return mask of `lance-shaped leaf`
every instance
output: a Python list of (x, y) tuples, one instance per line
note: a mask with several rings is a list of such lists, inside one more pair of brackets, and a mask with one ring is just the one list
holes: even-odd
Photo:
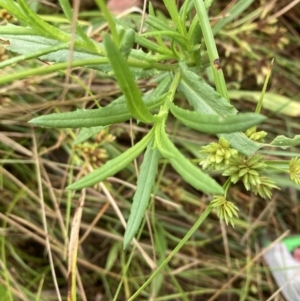
[(300, 145), (300, 135), (297, 135), (293, 138), (292, 139), (287, 137), (283, 135), (278, 135), (270, 144), (270, 145), (279, 147), (283, 149), (286, 149), (290, 147)]
[(173, 22), (174, 22), (175, 26), (177, 29), (181, 34), (185, 34), (186, 32), (185, 26), (183, 26), (183, 24), (181, 21), (179, 13), (177, 7), (176, 2), (172, 0), (163, 0), (164, 4), (168, 11), (171, 17)]
[[(67, 62), (70, 56), (69, 45), (64, 43), (65, 49), (56, 50), (51, 53), (43, 55), (38, 55), (38, 51), (39, 52), (53, 46), (62, 44), (59, 41), (39, 35), (32, 29), (27, 27), (17, 26), (9, 24), (0, 28), (0, 35), (2, 39), (7, 39), (10, 43), (7, 47), (7, 49), (16, 53), (25, 55), (35, 53), (42, 59), (57, 62)], [(93, 54), (83, 50), (79, 51), (77, 47), (72, 53), (73, 60), (99, 58), (99, 54)]]
[(124, 248), (126, 248), (138, 230), (142, 221), (149, 202), (155, 179), (157, 172), (159, 157), (159, 152), (157, 149), (153, 149), (153, 143), (150, 143), (147, 148), (141, 168), (139, 177), (137, 183), (137, 188), (133, 198), (133, 202), (131, 208), (131, 210), (126, 229), (124, 237)]
[(171, 103), (170, 102), (170, 107), (171, 111), (176, 118), (184, 124), (189, 127), (193, 129), (197, 130), (201, 132), (213, 134), (226, 133), (230, 133), (247, 130), (247, 129), (264, 121), (267, 118), (259, 114), (252, 113), (248, 113), (235, 115), (230, 115), (225, 117), (217, 115), (202, 114), (198, 112), (185, 110)]
[[(234, 115), (238, 112), (233, 106), (229, 104), (227, 100), (220, 95), (210, 86), (201, 79), (198, 75), (193, 72), (189, 71), (185, 64), (181, 64), (181, 80), (179, 86), (180, 89), (196, 112), (204, 114), (218, 115), (223, 116)], [(255, 152), (264, 145), (250, 140), (247, 136), (239, 132), (228, 134), (222, 134), (220, 135), (230, 142), (231, 146), (240, 152), (248, 156), (252, 155)]]
[[(72, 112), (51, 114), (37, 117), (29, 121), (29, 123), (40, 126), (48, 127), (65, 128), (76, 128), (87, 127), (104, 126), (125, 121), (132, 118), (132, 114), (130, 114), (124, 98), (121, 98), (114, 102), (109, 106), (97, 109), (89, 110), (79, 110)], [(144, 105), (149, 109), (154, 109), (161, 105), (164, 101), (165, 96), (163, 94), (162, 96), (152, 99), (153, 98), (146, 100)]]
[(140, 92), (133, 76), (125, 59), (120, 52), (117, 47), (109, 36), (105, 34), (104, 39), (104, 44), (106, 51), (107, 56), (110, 62), (116, 78), (118, 82), (119, 86), (125, 97), (127, 104), (128, 109), (131, 114), (137, 119), (143, 122), (148, 123), (153, 122), (154, 118), (147, 107), (142, 100), (141, 92)]
[(134, 42), (135, 32), (133, 29), (125, 29), (124, 27), (120, 27), (116, 29), (120, 30), (119, 31), (120, 41), (120, 51), (123, 56), (127, 59), (133, 47)]
[[(158, 97), (161, 96), (163, 97), (159, 98), (163, 100), (164, 96), (162, 96), (168, 88), (171, 80), (170, 76), (166, 75), (166, 76), (162, 77), (160, 82), (156, 88), (148, 93), (144, 94), (144, 99), (147, 106), (147, 108), (150, 103), (151, 99), (153, 100)], [(74, 145), (82, 143), (87, 140), (92, 136), (100, 131), (106, 127), (104, 126), (95, 126), (97, 127), (82, 128), (74, 141)], [(110, 104), (110, 106), (112, 106), (118, 103), (122, 103), (122, 101), (126, 107), (124, 95), (123, 97), (122, 95), (121, 97)], [(127, 106), (126, 109), (127, 111)]]
[[(18, 3), (24, 13), (24, 15), (26, 18), (25, 23), (35, 30), (45, 35), (54, 37), (58, 40), (62, 42), (68, 42), (70, 41), (70, 37), (67, 33), (62, 31), (58, 28), (48, 23), (44, 20), (37, 14), (34, 13), (30, 8), (25, 0), (19, 0)], [(14, 14), (14, 9), (13, 11), (9, 11), (13, 16)], [(6, 2), (13, 2), (11, 1), (3, 1)], [(6, 6), (4, 3), (0, 3), (2, 5), (4, 4)]]
[(129, 163), (135, 159), (147, 146), (150, 142), (153, 137), (154, 133), (154, 129), (152, 129), (144, 138), (119, 156), (115, 158), (110, 160), (102, 166), (89, 174), (78, 181), (68, 186), (67, 189), (73, 190), (77, 190), (92, 186), (98, 183), (115, 174), (126, 167)]
[(179, 86), (180, 90), (184, 93), (191, 105), (194, 107), (195, 111), (205, 114), (211, 114), (223, 116), (233, 115), (237, 113), (237, 110), (224, 98), (218, 93), (200, 77), (196, 74), (188, 69), (184, 64), (180, 64), (181, 76), (181, 80)]
[(165, 158), (169, 160), (172, 166), (183, 178), (187, 182), (196, 189), (207, 193), (220, 194), (224, 194), (223, 188), (213, 179), (208, 175), (202, 172), (201, 169), (196, 166), (187, 159), (181, 153), (176, 147), (169, 139), (165, 131), (155, 131), (156, 136), (159, 132), (161, 136), (158, 140), (161, 142), (157, 146), (160, 152)]

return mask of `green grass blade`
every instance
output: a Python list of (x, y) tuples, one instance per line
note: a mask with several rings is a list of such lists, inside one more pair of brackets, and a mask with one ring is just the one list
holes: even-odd
[(223, 117), (216, 115), (212, 115), (197, 113), (199, 112), (185, 110), (173, 104), (170, 104), (171, 111), (176, 118), (184, 124), (189, 127), (193, 129), (197, 130), (201, 132), (213, 134), (226, 133), (231, 133), (240, 131), (244, 131), (251, 127), (260, 123), (267, 119), (265, 117), (259, 114), (251, 113), (240, 114), (231, 116)]
[(154, 119), (150, 112), (142, 100), (141, 93), (138, 88), (138, 87), (126, 61), (118, 49), (115, 44), (108, 35), (104, 35), (104, 43), (107, 55), (113, 69), (115, 76), (127, 102), (128, 109), (133, 116), (139, 120), (146, 123), (153, 122)]
[(159, 157), (159, 152), (157, 149), (153, 149), (153, 143), (150, 143), (147, 148), (141, 168), (139, 177), (137, 183), (137, 188), (133, 198), (133, 202), (131, 208), (131, 210), (126, 229), (124, 237), (124, 250), (131, 241), (138, 230), (142, 221), (149, 202), (155, 179), (157, 173)]
[(78, 181), (68, 186), (67, 189), (74, 190), (78, 190), (95, 185), (96, 184), (115, 174), (123, 169), (139, 155), (147, 146), (150, 142), (153, 137), (154, 133), (153, 128), (144, 138), (126, 151), (117, 157), (109, 161), (101, 167), (92, 172)]
[(174, 255), (178, 253), (181, 248), (185, 245), (194, 233), (198, 230), (201, 225), (209, 215), (213, 208), (209, 205), (206, 209), (195, 223), (193, 226), (183, 238), (177, 245), (170, 253), (166, 259), (163, 262), (147, 280), (143, 284), (137, 291), (137, 292), (132, 295), (128, 300), (128, 301), (132, 301), (136, 299), (136, 298), (151, 282), (155, 277), (159, 275), (159, 274), (168, 263), (173, 257)]

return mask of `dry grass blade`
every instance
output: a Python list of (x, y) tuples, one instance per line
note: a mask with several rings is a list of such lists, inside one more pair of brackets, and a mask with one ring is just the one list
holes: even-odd
[(239, 272), (220, 288), (208, 301), (213, 301), (220, 296), (226, 288), (232, 284), (237, 278), (243, 275), (244, 271), (252, 265), (259, 259), (261, 258), (263, 254), (275, 244), (283, 240), (289, 233), (289, 231), (286, 231), (271, 244), (254, 257), (249, 263), (242, 268), (241, 268)]
[(9, 147), (17, 152), (18, 152), (26, 156), (31, 157), (33, 156), (32, 152), (30, 151), (26, 148), (21, 145), (10, 138), (1, 133), (0, 134), (0, 142), (1, 142), (5, 145)]
[[(100, 183), (100, 185), (103, 191), (107, 197), (115, 211), (120, 221), (124, 228), (126, 228), (126, 222), (114, 199), (109, 191), (103, 183)], [(142, 257), (144, 257), (144, 258), (146, 262), (150, 267), (153, 271), (156, 267), (156, 265), (154, 262), (145, 251), (141, 246), (139, 242), (135, 239), (133, 239), (133, 242), (134, 244), (141, 253)]]
[[(84, 206), (86, 191), (87, 190), (83, 189), (80, 196), (74, 215), (71, 227), (68, 255), (68, 301), (76, 301), (76, 277), (81, 275), (77, 273), (77, 254), (78, 250), (79, 234), (80, 227), (83, 208)], [(86, 300), (85, 294), (83, 292), (83, 300)], [(82, 292), (84, 290), (79, 290)]]
[(52, 254), (50, 242), (48, 235), (48, 230), (46, 216), (45, 210), (46, 210), (43, 191), (41, 175), (40, 166), (40, 164), (38, 152), (36, 138), (34, 133), (32, 130), (33, 150), (34, 158), (36, 161), (36, 172), (38, 184), (39, 197), (41, 209), (41, 213), (44, 230), (46, 235), (45, 237), (47, 253), (49, 258), (49, 261), (53, 278), (53, 280), (58, 300), (62, 301), (62, 299), (59, 288), (56, 275)]

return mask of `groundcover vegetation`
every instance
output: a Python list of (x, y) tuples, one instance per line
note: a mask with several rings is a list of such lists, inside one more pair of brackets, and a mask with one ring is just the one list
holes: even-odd
[[(297, 115), (298, 102), (291, 100), (291, 92), (277, 89), (268, 93), (269, 86), (274, 87), (271, 74), (280, 68), (288, 74), (296, 65), (279, 51), (294, 42), (293, 33), (285, 36), (278, 22), (279, 13), (271, 13), (277, 8), (275, 2), (266, 7), (264, 0), (258, 5), (251, 1), (238, 1), (223, 7), (218, 1), (186, 0), (179, 4), (172, 0), (163, 0), (163, 12), (150, 2), (144, 10), (118, 19), (108, 10), (104, 1), (96, 0), (94, 11), (79, 11), (78, 3), (71, 7), (69, 1), (59, 0), (53, 15), (41, 4), (23, 0), (13, 1), (0, 0), (3, 19), (0, 35), (3, 48), (1, 66), (2, 151), (2, 199), (1, 274), (0, 290), (7, 300), (211, 300), (226, 298), (234, 300), (262, 300), (276, 290), (264, 268), (255, 264), (260, 257), (258, 239), (264, 227), (274, 223), (277, 236), (288, 229), (297, 230), (297, 202), (291, 201), (281, 212), (274, 209), (276, 198), (281, 198), (282, 193), (291, 200), (296, 200), (300, 176), (300, 161), (296, 154), (300, 142), (299, 127), (292, 117)], [(253, 91), (243, 89), (244, 80), (251, 73), (260, 88)], [(274, 44), (258, 47), (260, 42), (275, 34), (279, 35)], [(255, 105), (232, 103), (230, 99), (254, 99)], [(298, 89), (295, 72), (288, 77), (294, 90)], [(263, 61), (263, 66), (253, 71), (252, 61)], [(248, 59), (249, 74), (243, 75), (243, 64)], [(293, 205), (293, 220), (285, 219)], [(256, 35), (256, 40), (251, 44), (250, 35)], [(226, 85), (224, 71), (230, 80)], [(233, 74), (240, 75), (231, 81)]]

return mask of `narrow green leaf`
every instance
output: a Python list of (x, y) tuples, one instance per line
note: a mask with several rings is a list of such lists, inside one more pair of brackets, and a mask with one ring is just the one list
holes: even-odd
[(106, 260), (105, 265), (105, 269), (106, 271), (110, 271), (114, 269), (115, 263), (119, 258), (119, 255), (122, 249), (122, 245), (121, 242), (117, 242), (112, 245), (112, 246), (109, 250)]
[(160, 54), (168, 56), (170, 58), (176, 58), (176, 57), (173, 52), (166, 47), (158, 45), (158, 44), (146, 38), (141, 36), (136, 33), (135, 36), (135, 42), (140, 45), (155, 53), (160, 53)]
[(176, 118), (184, 124), (189, 127), (198, 131), (211, 134), (230, 133), (247, 130), (247, 129), (264, 121), (267, 118), (259, 114), (249, 113), (241, 114), (222, 117), (218, 115), (214, 115), (202, 114), (198, 112), (194, 112), (183, 109), (171, 103), (170, 102), (170, 107), (171, 111)]
[(123, 56), (123, 57), (127, 59), (133, 47), (135, 38), (135, 31), (132, 29), (126, 29), (123, 27), (122, 26), (119, 30), (120, 42), (120, 51)]
[[(0, 34), (1, 38), (9, 40), (10, 43), (7, 47), (8, 50), (15, 52), (19, 54), (32, 54), (33, 52), (40, 51), (52, 46), (57, 46), (62, 43), (54, 38), (45, 37), (38, 34), (35, 30), (28, 28), (12, 25), (10, 24), (0, 28)], [(57, 62), (67, 62), (70, 56), (69, 45), (68, 43), (64, 43), (64, 45), (68, 45), (63, 50), (56, 51), (51, 54), (41, 56), (37, 56), (44, 60), (52, 61)], [(99, 58), (99, 54), (95, 51), (91, 51), (86, 49), (80, 50), (82, 47), (78, 43), (74, 45), (76, 49), (72, 53), (73, 60), (96, 58)], [(99, 42), (95, 48), (99, 49), (103, 49), (103, 47)]]
[[(180, 89), (196, 112), (204, 114), (218, 115), (223, 116), (234, 115), (238, 112), (232, 105), (227, 102), (225, 98), (221, 97), (215, 90), (202, 80), (198, 75), (193, 72), (189, 71), (185, 65), (181, 64), (181, 71), (182, 77), (179, 86)], [(248, 156), (251, 155), (264, 145), (255, 142), (251, 140), (242, 133), (232, 133), (230, 134), (224, 134), (220, 135), (230, 142), (231, 146), (240, 152)]]
[(66, 33), (44, 21), (41, 17), (34, 13), (27, 4), (25, 0), (18, 0), (18, 2), (20, 6), (24, 12), (27, 18), (26, 19), (26, 23), (39, 32), (43, 35), (46, 36), (51, 37), (62, 42), (69, 42), (70, 38), (69, 34)]
[[(160, 31), (171, 31), (175, 32), (174, 28), (170, 27), (166, 22), (160, 19), (153, 14), (151, 16), (151, 14), (147, 17), (146, 22), (148, 24), (154, 28)], [(153, 13), (155, 12), (153, 11), (152, 11)], [(150, 6), (150, 3), (149, 4)]]
[[(165, 132), (161, 132), (161, 136), (160, 141), (161, 139), (164, 148), (161, 153), (165, 158), (169, 160), (172, 166), (183, 178), (187, 182), (196, 189), (205, 192), (205, 193), (222, 194), (224, 193), (223, 188), (213, 179), (208, 175), (202, 172), (200, 168), (191, 163), (187, 158), (186, 159), (171, 141), (170, 141)], [(172, 154), (171, 158), (169, 155), (165, 155), (166, 152)]]
[[(158, 267), (163, 262), (166, 257), (168, 247), (166, 231), (162, 222), (158, 219), (156, 219), (155, 222), (154, 239), (154, 244), (157, 260), (156, 262)], [(154, 280), (151, 284), (151, 288), (149, 289), (153, 292), (155, 292), (154, 299), (158, 296), (159, 296), (159, 293), (163, 287), (164, 283), (165, 283), (164, 280), (166, 277), (165, 273), (160, 273)]]
[(38, 76), (48, 74), (59, 71), (64, 70), (65, 70), (71, 66), (71, 68), (92, 66), (93, 68), (97, 65), (105, 64), (107, 63), (107, 59), (105, 58), (99, 57), (95, 59), (90, 59), (78, 60), (72, 61), (71, 64), (68, 62), (58, 63), (45, 66), (28, 69), (14, 73), (11, 73), (4, 76), (0, 77), (0, 85), (9, 83), (15, 80), (22, 79), (32, 76)]
[(240, 16), (242, 12), (246, 10), (254, 1), (255, 0), (240, 0), (228, 10), (225, 17), (219, 18), (217, 22), (215, 24), (212, 29), (214, 35), (215, 35), (230, 22)]
[(163, 273), (162, 272), (162, 271), (167, 265), (170, 261), (179, 251), (182, 247), (186, 245), (189, 240), (198, 230), (201, 225), (206, 219), (212, 210), (212, 206), (208, 206), (195, 223), (186, 234), (183, 238), (177, 245), (170, 253), (166, 259), (163, 262), (153, 273), (138, 289), (128, 300), (128, 301), (132, 301), (136, 299), (136, 298), (141, 292), (145, 290), (145, 289), (154, 278)]
[(20, 7), (15, 1), (7, 0), (0, 0), (0, 7), (4, 9), (17, 19), (20, 21), (21, 21), (26, 23), (27, 17), (26, 15)]
[[(87, 45), (89, 45), (91, 49), (94, 49), (97, 53), (97, 44), (93, 39), (89, 38), (87, 34), (86, 33), (77, 22), (76, 27), (76, 32)], [(69, 0), (59, 0), (60, 5), (67, 19), (72, 23), (73, 13), (73, 11)]]
[(106, 127), (100, 126), (95, 126), (97, 127), (85, 128), (81, 128), (80, 132), (78, 134), (75, 139), (73, 143), (75, 145), (80, 144), (84, 142), (90, 138), (91, 137), (98, 133), (103, 129)]
[(292, 139), (287, 137), (283, 135), (278, 135), (270, 144), (270, 145), (279, 147), (283, 149), (286, 149), (290, 147), (299, 145), (300, 143), (300, 135), (297, 135), (293, 138)]
[(160, 152), (163, 157), (168, 158), (174, 157), (174, 154), (168, 151), (165, 145), (164, 139), (166, 135), (165, 132), (165, 122), (166, 116), (158, 116), (155, 125), (155, 136), (154, 147), (159, 149)]
[(186, 38), (185, 38), (180, 34), (176, 32), (172, 31), (152, 31), (150, 32), (149, 32), (142, 34), (142, 36), (147, 37), (160, 37), (164, 36), (177, 42), (181, 45), (181, 46), (186, 47), (188, 42)]
[(176, 5), (176, 1), (174, 0), (163, 0), (164, 3), (177, 29), (181, 34), (186, 35), (186, 29), (184, 25), (185, 24), (181, 22), (180, 16)]
[(154, 119), (150, 112), (142, 100), (141, 93), (129, 68), (127, 62), (121, 54), (117, 47), (108, 35), (104, 35), (104, 43), (107, 55), (110, 62), (114, 71), (115, 76), (127, 102), (128, 109), (133, 116), (142, 122), (149, 123), (154, 121)]
[(217, 114), (221, 116), (233, 115), (237, 113), (237, 111), (234, 106), (233, 106), (200, 77), (195, 73), (189, 70), (184, 64), (180, 64), (180, 68), (182, 77), (179, 86), (180, 90), (184, 93), (190, 103), (196, 111), (206, 114)]
[(182, 24), (185, 24), (186, 22), (187, 17), (188, 19), (188, 15), (194, 7), (194, 4), (192, 0), (186, 0), (180, 8), (179, 12)]
[[(151, 2), (149, 2), (149, 7), (148, 12), (149, 14), (147, 20), (146, 18), (146, 23), (150, 24), (151, 30), (148, 31), (153, 31), (154, 29), (165, 30), (172, 30), (172, 29), (168, 27), (167, 22), (165, 22), (157, 17), (156, 18), (155, 12), (153, 6)], [(168, 44), (163, 41), (162, 37), (158, 36), (155, 36), (156, 41), (160, 46), (161, 47), (166, 49), (166, 51), (169, 51)]]
[[(188, 39), (191, 46), (189, 47), (193, 48), (197, 47), (196, 48), (191, 54), (193, 56), (195, 68), (199, 70), (203, 69), (203, 67), (205, 67), (203, 63), (202, 65), (203, 56), (204, 58), (202, 51), (200, 50), (202, 38), (203, 37), (201, 27), (199, 23), (198, 16), (196, 14), (190, 26), (188, 34)], [(207, 58), (208, 56), (206, 52)]]
[(108, 24), (110, 31), (111, 31), (114, 42), (119, 46), (119, 38), (116, 27), (116, 23), (109, 10), (104, 0), (95, 0), (96, 3), (102, 12)]
[(145, 149), (152, 139), (154, 134), (153, 128), (144, 138), (133, 146), (117, 157), (108, 161), (107, 163), (92, 172), (78, 181), (68, 186), (67, 189), (73, 190), (77, 190), (92, 186), (98, 183), (115, 174), (124, 168), (132, 161)]
[[(152, 108), (154, 104), (150, 107), (149, 105), (151, 100), (153, 100), (160, 97), (161, 100), (163, 100), (165, 96), (162, 96), (167, 90), (171, 81), (170, 75), (166, 74), (160, 78), (160, 81), (157, 87), (148, 93), (144, 94), (144, 100), (148, 108)], [(74, 145), (79, 144), (85, 141), (95, 134), (99, 132), (106, 127), (102, 126), (95, 126), (97, 127), (86, 128), (82, 128), (74, 141)], [(121, 98), (115, 100), (111, 105), (112, 106), (118, 103), (124, 103), (124, 108), (126, 105), (124, 96), (119, 97)], [(157, 108), (159, 105), (161, 104), (157, 104)], [(125, 109), (127, 110), (127, 106)]]
[[(99, 126), (104, 126), (116, 123), (123, 122), (133, 117), (128, 111), (126, 102), (124, 98), (116, 100), (109, 106), (97, 109), (87, 110), (78, 110), (73, 112), (61, 113), (50, 114), (37, 117), (30, 120), (29, 123), (39, 126), (47, 127), (66, 128), (77, 128), (86, 127), (84, 128)], [(150, 99), (145, 101), (146, 107), (151, 110), (160, 106), (164, 101), (165, 97), (164, 95), (154, 99)]]
[(235, 149), (239, 152), (247, 156), (251, 156), (253, 154), (259, 149), (264, 146), (264, 144), (258, 143), (255, 142), (248, 138), (245, 134), (240, 132), (235, 132), (237, 133), (224, 134), (226, 133), (218, 135), (219, 137), (223, 137), (224, 138), (230, 143), (231, 147)]
[(156, 80), (154, 81), (159, 83), (152, 93), (151, 96), (151, 97), (155, 98), (160, 96), (169, 90), (169, 88), (171, 81), (171, 77), (169, 73), (161, 73), (161, 75), (155, 79)]
[(145, 154), (143, 162), (141, 166), (140, 174), (137, 183), (137, 188), (135, 194), (133, 198), (133, 202), (131, 208), (131, 212), (128, 221), (124, 237), (124, 248), (126, 248), (131, 241), (138, 230), (142, 221), (149, 202), (155, 179), (157, 173), (159, 157), (159, 152), (157, 149), (153, 149), (153, 140), (148, 146)]
[[(42, 57), (43, 56), (51, 54), (49, 53), (54, 53), (60, 50), (62, 50), (68, 48), (68, 44), (66, 43), (62, 44), (60, 44), (45, 48), (41, 50), (35, 51), (31, 50), (31, 52), (17, 56), (15, 56), (9, 59), (0, 62), (0, 69), (4, 68), (4, 67), (12, 65), (17, 63), (21, 61), (28, 60), (34, 58)], [(11, 50), (10, 46), (9, 48), (8, 46), (7, 49)]]

